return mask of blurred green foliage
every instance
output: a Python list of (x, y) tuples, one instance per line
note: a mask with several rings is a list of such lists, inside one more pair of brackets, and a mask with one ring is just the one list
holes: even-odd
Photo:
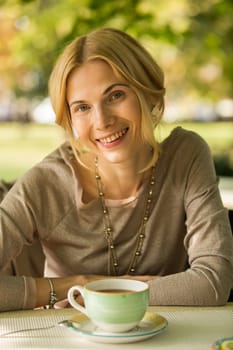
[[(189, 96), (189, 100), (195, 101), (206, 98), (216, 101), (228, 97), (232, 97), (233, 86), (233, 48), (232, 44), (233, 30), (233, 0), (225, 0), (96, 0), (0, 0), (0, 98), (2, 89), (3, 93), (8, 89), (15, 92), (17, 97), (25, 96), (30, 102), (34, 99), (41, 100), (47, 96), (47, 83), (54, 63), (64, 46), (77, 36), (82, 35), (98, 27), (109, 26), (121, 29), (134, 36), (148, 49), (165, 71), (168, 98), (168, 102), (180, 100), (182, 96)], [(52, 132), (53, 128), (49, 126), (44, 130), (42, 126), (28, 125), (23, 125), (10, 129), (6, 129), (0, 124), (0, 152), (1, 175), (7, 179), (23, 173), (26, 169), (44, 156), (57, 145), (58, 140)], [(196, 124), (187, 127), (195, 128), (210, 144), (214, 155), (216, 167), (218, 174), (232, 176), (233, 172), (232, 137), (232, 124), (228, 123), (214, 124)], [(171, 124), (166, 126), (166, 130), (175, 126)], [(187, 108), (187, 120), (190, 112)], [(3, 80), (7, 86), (1, 85)]]
[(202, 96), (206, 96), (217, 99), (232, 95), (232, 84), (233, 68), (232, 64), (233, 10), (233, 0), (162, 0), (100, 0), (0, 0), (0, 12), (6, 18), (11, 18), (14, 29), (14, 34), (9, 42), (9, 48), (11, 56), (11, 65), (4, 65), (4, 71), (8, 76), (12, 89), (20, 96), (39, 96), (43, 97), (47, 95), (47, 82), (54, 63), (58, 55), (65, 45), (74, 38), (98, 27), (110, 26), (122, 29), (140, 40), (158, 61), (165, 71), (167, 84), (175, 97), (190, 92)]

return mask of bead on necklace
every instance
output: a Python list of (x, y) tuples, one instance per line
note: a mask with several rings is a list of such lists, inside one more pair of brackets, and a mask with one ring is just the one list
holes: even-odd
[[(98, 192), (99, 198), (101, 202), (101, 206), (103, 211), (104, 231), (105, 238), (107, 242), (108, 247), (109, 260), (110, 264), (108, 273), (111, 274), (111, 269), (114, 275), (118, 275), (119, 265), (113, 238), (113, 232), (114, 232), (110, 217), (108, 208), (105, 201), (105, 196), (103, 190), (103, 185), (98, 170), (98, 159), (96, 156), (95, 161), (95, 176)], [(139, 258), (142, 254), (143, 243), (145, 238), (145, 231), (148, 220), (151, 213), (153, 192), (155, 181), (155, 166), (152, 166), (151, 171), (151, 177), (148, 186), (147, 192), (147, 196), (144, 207), (142, 219), (139, 227), (138, 234), (135, 247), (131, 258), (129, 266), (127, 270), (127, 274), (134, 274), (136, 271), (136, 266)]]

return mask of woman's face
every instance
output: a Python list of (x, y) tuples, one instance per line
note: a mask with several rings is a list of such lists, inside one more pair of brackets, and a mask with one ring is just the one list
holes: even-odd
[(113, 162), (123, 162), (129, 160), (136, 159), (142, 147), (141, 134), (140, 130), (141, 122), (141, 111), (138, 99), (135, 93), (129, 85), (123, 78), (116, 75), (110, 65), (99, 59), (88, 62), (73, 71), (70, 76), (67, 83), (67, 100), (70, 110), (72, 125), (77, 133), (82, 144), (86, 145), (90, 151), (107, 160)]

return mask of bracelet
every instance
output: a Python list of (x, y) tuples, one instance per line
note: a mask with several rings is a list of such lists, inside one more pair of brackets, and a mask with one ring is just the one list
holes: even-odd
[(49, 309), (55, 308), (54, 307), (54, 305), (58, 300), (56, 293), (54, 290), (54, 287), (52, 282), (50, 278), (47, 278), (48, 281), (50, 286), (50, 292), (49, 305)]

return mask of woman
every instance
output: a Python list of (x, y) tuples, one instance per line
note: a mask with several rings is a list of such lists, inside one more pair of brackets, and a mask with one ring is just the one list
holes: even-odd
[(227, 301), (233, 282), (232, 268), (233, 246), (229, 222), (219, 194), (212, 158), (207, 143), (194, 133), (177, 127), (166, 140), (159, 144), (154, 137), (154, 130), (161, 118), (164, 108), (164, 80), (162, 70), (139, 43), (125, 33), (115, 29), (103, 28), (74, 40), (64, 51), (55, 65), (49, 84), (51, 100), (56, 114), (56, 122), (69, 134), (69, 140), (24, 175), (10, 191), (1, 204), (0, 232), (1, 236), (1, 270), (21, 252), (23, 246), (32, 244), (35, 237), (40, 239), (46, 259), (44, 275), (51, 278), (36, 278), (21, 276), (1, 276), (0, 303), (1, 310), (32, 308), (55, 303), (66, 298), (67, 291), (72, 285), (83, 284), (90, 280), (115, 276), (123, 276), (149, 282), (150, 288), (150, 303), (156, 305), (222, 305)]

